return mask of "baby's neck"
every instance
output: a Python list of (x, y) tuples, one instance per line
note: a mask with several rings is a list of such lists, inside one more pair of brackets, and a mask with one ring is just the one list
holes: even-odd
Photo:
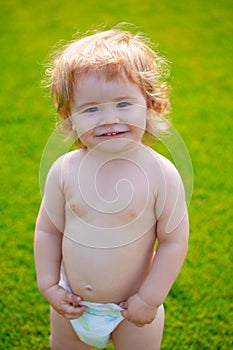
[(136, 142), (128, 139), (114, 139), (112, 140), (107, 140), (90, 149), (87, 149), (87, 152), (90, 157), (93, 158), (100, 160), (111, 160), (115, 158), (130, 158), (135, 156), (142, 147), (146, 147), (140, 142)]

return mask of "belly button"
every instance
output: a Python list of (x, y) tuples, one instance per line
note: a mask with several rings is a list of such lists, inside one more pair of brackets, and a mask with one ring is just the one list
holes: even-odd
[(90, 285), (86, 285), (85, 288), (88, 292), (92, 292), (92, 287)]

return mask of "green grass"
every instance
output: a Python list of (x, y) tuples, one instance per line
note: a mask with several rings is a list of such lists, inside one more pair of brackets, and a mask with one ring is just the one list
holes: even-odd
[(1, 190), (0, 209), (1, 243), (0, 326), (0, 349), (49, 350), (49, 307), (37, 290), (33, 257), (33, 235), (35, 220), (40, 202), (39, 182), (39, 164), (43, 149), (54, 127), (54, 111), (46, 94), (40, 87), (44, 62), (51, 48), (60, 40), (70, 40), (75, 32), (93, 29), (103, 24), (110, 26), (125, 21), (134, 23), (154, 41), (159, 43), (159, 50), (172, 64), (172, 90), (173, 123), (184, 139), (192, 159), (194, 171), (194, 190), (191, 204), (189, 208), (191, 229), (189, 253), (182, 271), (166, 301), (166, 321), (162, 349), (171, 350), (229, 350), (232, 345), (232, 246), (233, 218), (232, 151), (232, 66), (232, 18), (233, 8), (231, 0), (159, 1), (120, 0), (113, 2), (102, 0), (69, 0), (65, 1), (9, 0), (1, 3), (0, 22), (0, 48), (1, 75), (0, 96), (1, 124), (0, 131), (1, 165), (0, 178)]

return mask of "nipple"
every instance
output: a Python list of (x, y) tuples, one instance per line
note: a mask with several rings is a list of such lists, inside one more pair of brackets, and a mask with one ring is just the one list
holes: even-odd
[(70, 209), (73, 214), (78, 217), (81, 217), (85, 215), (85, 208), (84, 210), (83, 206), (79, 206), (75, 204), (71, 203), (70, 205)]
[(129, 213), (132, 218), (136, 218), (138, 215), (138, 211), (135, 209), (131, 208), (129, 211)]
[(77, 209), (75, 204), (70, 204), (70, 208), (75, 214), (77, 211)]

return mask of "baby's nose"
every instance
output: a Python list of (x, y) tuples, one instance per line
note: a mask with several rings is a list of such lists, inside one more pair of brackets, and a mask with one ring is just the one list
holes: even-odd
[(119, 117), (118, 112), (114, 105), (115, 104), (107, 103), (103, 105), (102, 104), (101, 115), (101, 123), (104, 124), (109, 124), (118, 123), (119, 121)]

